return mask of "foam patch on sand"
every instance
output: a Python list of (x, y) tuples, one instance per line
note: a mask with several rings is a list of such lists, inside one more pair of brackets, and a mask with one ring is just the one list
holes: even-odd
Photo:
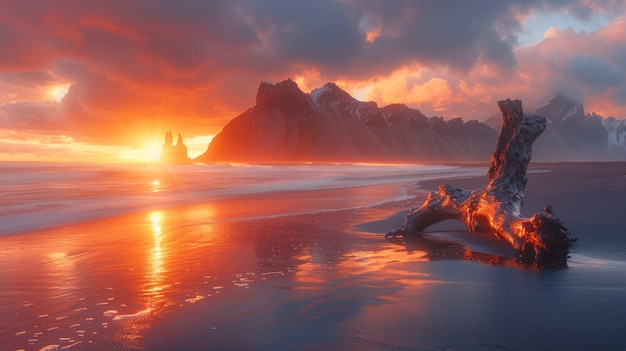
[(191, 303), (194, 303), (206, 297), (202, 296), (203, 295), (197, 295), (193, 298), (189, 298), (184, 301)]
[(103, 315), (106, 317), (112, 317), (118, 314), (118, 311), (114, 310), (108, 310), (104, 312), (103, 311)]
[(113, 320), (124, 320), (138, 318), (142, 318), (146, 317), (150, 315), (151, 310), (152, 309), (148, 308), (134, 314), (130, 314), (118, 315), (114, 317), (113, 316)]
[(109, 317), (113, 317), (112, 319), (116, 321), (132, 319), (138, 318), (142, 318), (146, 317), (150, 315), (151, 310), (152, 309), (148, 308), (133, 314), (118, 314), (118, 311), (114, 310), (108, 310), (103, 313), (104, 316)]

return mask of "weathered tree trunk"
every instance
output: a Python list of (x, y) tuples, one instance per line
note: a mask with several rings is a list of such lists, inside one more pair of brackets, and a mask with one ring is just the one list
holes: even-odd
[(549, 204), (542, 211), (529, 218), (522, 217), (521, 210), (524, 199), (524, 190), (527, 180), (526, 174), (532, 151), (532, 144), (546, 127), (546, 119), (542, 117), (524, 115), (521, 101), (509, 99), (497, 102), (504, 120), (495, 151), (492, 155), (489, 169), (487, 174), (489, 182), (485, 188), (474, 191), (465, 190), (446, 185), (440, 185), (438, 191), (430, 193), (426, 201), (420, 208), (412, 209), (405, 219), (403, 228), (388, 232), (387, 237), (393, 236), (407, 232), (421, 232), (429, 226), (438, 222), (449, 219), (455, 219), (465, 223), (470, 231), (488, 231), (507, 241), (520, 253), (520, 257), (525, 263), (541, 267), (563, 267), (567, 265), (568, 248), (575, 239), (569, 235), (567, 229), (554, 214)]

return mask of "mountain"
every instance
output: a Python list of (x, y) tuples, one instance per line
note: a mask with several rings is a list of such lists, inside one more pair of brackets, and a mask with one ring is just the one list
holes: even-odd
[[(547, 98), (539, 104), (534, 114), (548, 118), (548, 126), (545, 132), (536, 142), (534, 146), (534, 156), (539, 160), (562, 161), (592, 161), (626, 159), (626, 144), (623, 139), (626, 132), (624, 121), (608, 120), (594, 113), (586, 115), (582, 104), (570, 100), (558, 94)], [(620, 144), (620, 132), (622, 140)]]
[[(617, 120), (613, 117), (605, 118), (594, 113), (585, 114), (583, 105), (573, 101), (559, 94), (555, 94), (544, 99), (534, 108), (527, 108), (528, 113), (545, 117), (548, 123), (546, 130), (535, 142), (533, 146), (533, 159), (539, 161), (591, 161), (626, 160), (626, 120)], [(498, 114), (485, 119), (484, 123), (496, 130), (500, 130), (501, 118)]]
[(541, 138), (536, 141), (534, 148), (534, 153), (537, 159), (558, 160), (603, 160), (608, 157), (607, 148), (608, 133), (598, 117), (585, 117), (583, 105), (572, 101), (560, 95), (555, 95), (544, 100), (533, 114), (545, 117), (548, 121), (548, 126)]
[(446, 121), (441, 117), (427, 117), (419, 111), (402, 104), (394, 104), (380, 108), (375, 102), (363, 102), (357, 100), (333, 83), (328, 83), (308, 94), (301, 91), (295, 82), (286, 80), (276, 84), (261, 82), (257, 93), (255, 106), (233, 119), (213, 139), (206, 152), (194, 160), (201, 162), (300, 162), (315, 161), (376, 162), (439, 161), (486, 161), (493, 150), (497, 137), (495, 130), (477, 121), (464, 122), (460, 117)]
[(173, 139), (172, 135), (169, 130), (165, 135), (165, 139), (160, 157), (160, 160), (164, 162), (175, 163), (183, 163), (190, 162), (187, 152), (187, 148), (180, 133), (178, 135), (177, 141), (175, 145), (173, 145)]

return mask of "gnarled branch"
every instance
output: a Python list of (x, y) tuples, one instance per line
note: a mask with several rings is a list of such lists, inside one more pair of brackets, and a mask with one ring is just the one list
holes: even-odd
[(546, 119), (538, 116), (527, 116), (523, 114), (521, 100), (507, 100), (497, 102), (503, 117), (503, 122), (496, 148), (492, 155), (489, 169), (487, 175), (489, 181), (487, 187), (474, 191), (469, 191), (447, 185), (440, 185), (438, 191), (430, 193), (424, 204), (420, 207), (410, 211), (402, 228), (388, 232), (387, 237), (393, 236), (406, 232), (421, 232), (431, 225), (447, 219), (455, 219), (465, 223), (470, 232), (481, 231), (491, 232), (510, 243), (520, 253), (520, 257), (527, 263), (541, 267), (566, 267), (570, 244), (576, 239), (568, 234), (568, 230), (554, 214), (549, 204), (542, 211), (526, 219), (521, 213), (524, 197), (524, 191), (527, 181), (527, 167), (532, 155), (532, 144), (546, 128)]

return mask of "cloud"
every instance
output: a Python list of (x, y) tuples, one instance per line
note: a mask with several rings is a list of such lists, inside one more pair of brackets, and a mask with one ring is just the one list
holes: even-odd
[(578, 55), (569, 60), (569, 65), (566, 69), (566, 74), (569, 74), (581, 84), (602, 89), (617, 86), (624, 82), (624, 70), (605, 60), (596, 56), (590, 55)]
[(59, 130), (64, 129), (62, 125), (53, 123), (52, 120), (59, 116), (59, 105), (50, 102), (44, 103), (25, 102), (19, 102), (7, 104), (0, 106), (0, 120), (4, 128), (11, 129), (28, 131), (41, 129), (46, 130)]
[(587, 111), (594, 111), (608, 116), (612, 115), (617, 117), (626, 118), (626, 100), (618, 98), (619, 92), (626, 88), (626, 81), (624, 72), (626, 65), (624, 50), (626, 43), (626, 22), (625, 18), (619, 18), (604, 28), (592, 33), (576, 32), (570, 29), (552, 31), (552, 36), (535, 45), (518, 49), (517, 56), (522, 63), (519, 71), (528, 75), (526, 81), (532, 82), (538, 93), (547, 94), (555, 92), (561, 92), (584, 103)]
[[(26, 0), (0, 2), (0, 120), (4, 129), (70, 135), (78, 141), (120, 145), (135, 145), (150, 132), (161, 138), (163, 130), (178, 130), (186, 137), (216, 134), (226, 122), (253, 105), (259, 81), (279, 81), (290, 77), (309, 90), (335, 80), (348, 90), (366, 89), (368, 98), (383, 104), (402, 101), (429, 114), (481, 119), (495, 111), (495, 99), (514, 97), (535, 101), (560, 89), (586, 101), (587, 108), (626, 117), (626, 91), (624, 80), (626, 65), (626, 27), (623, 2), (593, 0), (529, 1), (518, 0), (445, 2), (441, 1), (323, 0), (311, 1), (269, 0), (177, 1), (70, 0), (61, 2)], [(613, 23), (592, 34), (556, 28), (545, 39), (533, 46), (520, 47), (516, 36), (523, 31), (523, 19), (537, 11), (561, 11), (585, 20), (600, 12), (614, 17)], [(68, 86), (68, 92), (59, 103), (53, 102), (49, 87)]]
[(452, 10), (450, 4), (441, 2), (386, 1), (310, 1), (298, 2), (276, 0), (261, 2), (254, 2), (248, 14), (263, 43), (272, 54), (272, 61), (264, 60), (268, 68), (303, 65), (314, 65), (322, 75), (356, 79), (370, 77), (374, 71), (378, 74), (388, 74), (399, 67), (416, 61), (426, 64), (440, 66), (460, 71), (467, 71), (479, 61), (504, 68), (512, 68), (515, 64), (512, 38), (504, 36), (494, 25), (494, 19), (508, 15), (508, 4), (501, 2), (489, 2), (489, 6), (480, 6), (467, 2), (457, 2)]

